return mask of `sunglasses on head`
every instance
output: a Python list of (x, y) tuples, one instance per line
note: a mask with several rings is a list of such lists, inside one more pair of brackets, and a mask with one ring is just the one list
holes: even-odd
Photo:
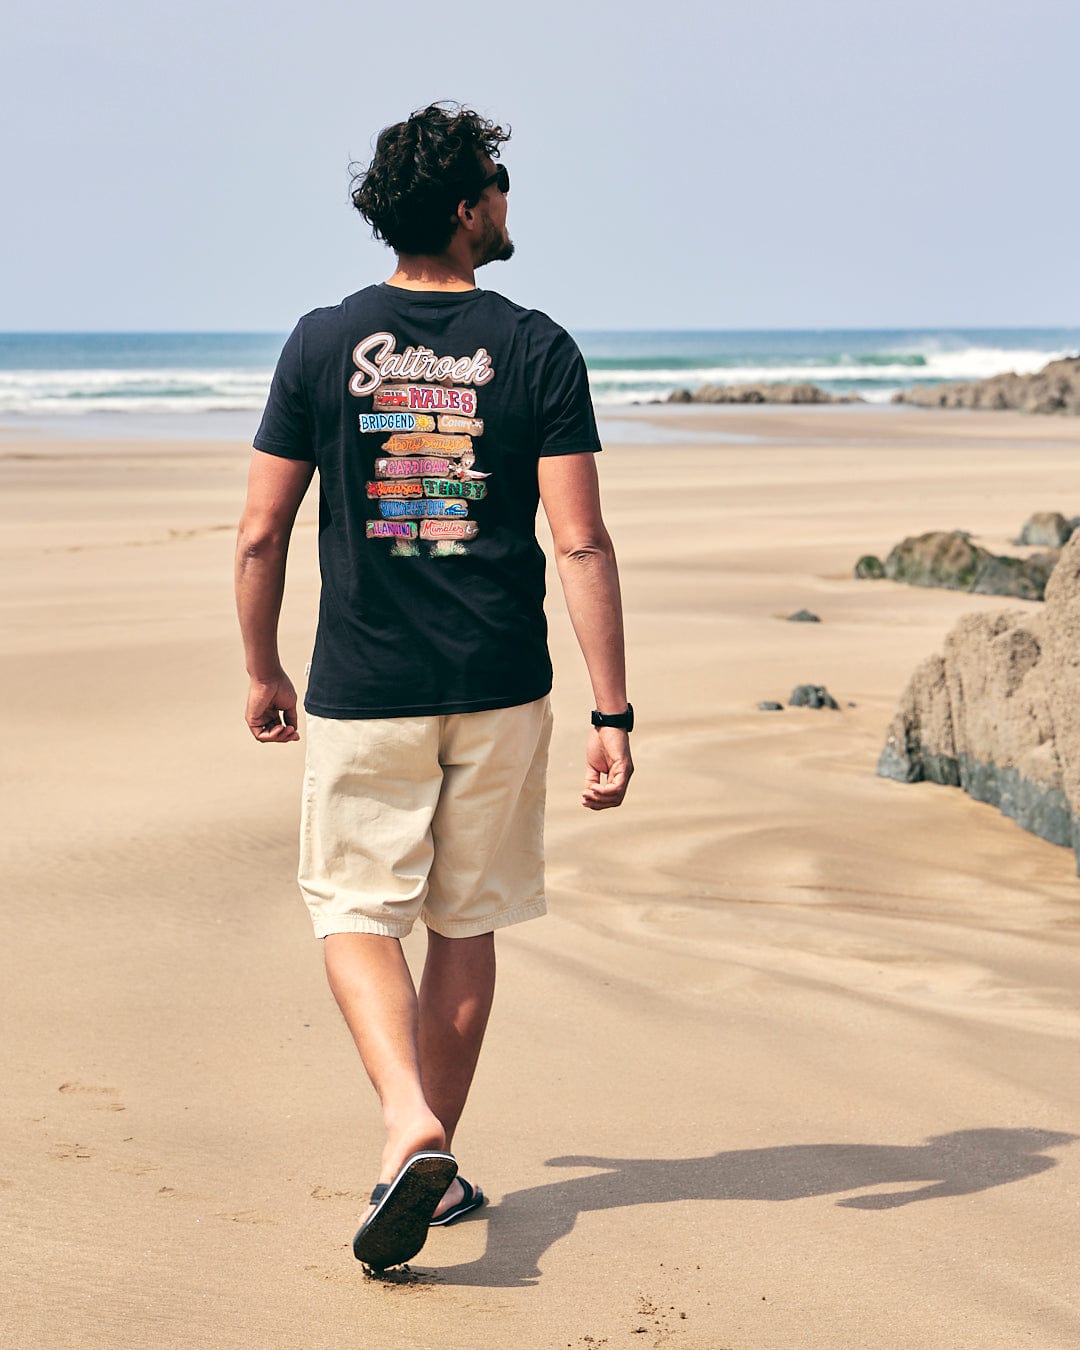
[(503, 164), (498, 164), (494, 172), (483, 180), (478, 189), (478, 195), (492, 185), (496, 185), (503, 195), (508, 195), (510, 184), (508, 168)]

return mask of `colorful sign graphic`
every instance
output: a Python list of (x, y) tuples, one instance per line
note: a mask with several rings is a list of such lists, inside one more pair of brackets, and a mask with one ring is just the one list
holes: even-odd
[(434, 412), (452, 412), (472, 416), (476, 410), (476, 394), (473, 389), (422, 385), (385, 386), (376, 390), (373, 399), (374, 407), (379, 410), (394, 409)]
[(451, 414), (441, 414), (438, 418), (438, 430), (442, 433), (461, 433), (472, 436), (479, 436), (483, 434), (484, 424), (481, 419)]
[(467, 480), (424, 477), (423, 482), (423, 493), (428, 498), (462, 498), (470, 500), (480, 500), (486, 495), (487, 487), (485, 483)]
[(434, 431), (436, 426), (435, 418), (428, 414), (398, 412), (396, 413), (368, 413), (359, 415), (359, 430), (364, 434), (382, 432), (427, 432)]
[(378, 478), (392, 477), (396, 478), (426, 475), (445, 476), (460, 467), (445, 458), (425, 457), (407, 457), (390, 459), (380, 458), (375, 461), (375, 473)]
[(366, 491), (368, 499), (380, 499), (385, 498), (406, 499), (419, 498), (425, 495), (420, 481), (415, 479), (405, 481), (383, 480), (366, 482)]
[(418, 526), (414, 523), (403, 521), (379, 520), (366, 521), (366, 537), (370, 539), (377, 538), (386, 538), (411, 540), (416, 538)]
[(414, 501), (380, 500), (379, 505), (380, 514), (386, 518), (404, 517), (409, 518), (438, 517), (444, 516), (457, 517), (467, 517), (468, 506), (464, 500), (428, 500)]
[(416, 434), (414, 435), (392, 435), (383, 444), (381, 448), (393, 454), (436, 453), (446, 455), (459, 456), (472, 449), (471, 437), (465, 436)]
[(438, 356), (432, 348), (416, 345), (397, 350), (397, 337), (383, 331), (363, 340), (352, 352), (356, 372), (349, 380), (349, 391), (356, 396), (370, 395), (373, 411), (357, 414), (361, 435), (387, 433), (364, 491), (380, 518), (366, 522), (366, 538), (391, 540), (390, 555), (418, 557), (424, 540), (429, 558), (445, 559), (468, 554), (465, 543), (476, 538), (481, 526), (469, 517), (470, 505), (488, 498), (490, 472), (476, 466), (474, 439), (484, 435), (484, 421), (479, 417), (476, 387), (486, 385), (495, 375), (487, 349), (479, 348), (469, 357)]
[(420, 523), (420, 538), (426, 540), (470, 540), (476, 537), (479, 528), (476, 522), (471, 520), (425, 520)]

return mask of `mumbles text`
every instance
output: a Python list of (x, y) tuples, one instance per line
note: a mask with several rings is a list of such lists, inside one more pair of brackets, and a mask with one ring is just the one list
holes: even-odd
[(459, 412), (471, 417), (476, 410), (476, 394), (474, 390), (422, 385), (398, 385), (381, 388), (373, 395), (375, 409), (404, 409), (434, 412), (446, 411)]
[(362, 340), (353, 350), (353, 360), (358, 369), (349, 382), (349, 390), (355, 397), (371, 393), (387, 380), (410, 380), (429, 381), (452, 380), (456, 383), (482, 385), (494, 377), (490, 356), (484, 347), (478, 348), (472, 356), (458, 358), (438, 355), (425, 346), (407, 347), (400, 353), (396, 352), (394, 335), (386, 332), (378, 332)]
[(388, 500), (380, 500), (379, 505), (380, 514), (385, 518), (414, 518), (448, 516), (462, 517), (467, 515), (468, 507), (466, 501), (456, 500), (424, 500), (411, 502)]
[(435, 430), (435, 420), (431, 415), (400, 412), (396, 413), (368, 413), (359, 415), (359, 428), (361, 433), (386, 432), (429, 432)]
[(407, 457), (391, 459), (381, 457), (375, 461), (375, 473), (378, 478), (395, 478), (416, 477), (424, 475), (435, 476), (445, 476), (451, 471), (451, 461), (443, 458), (425, 457)]
[(417, 534), (417, 525), (411, 522), (384, 520), (375, 520), (366, 522), (366, 538), (384, 538), (415, 539)]
[(430, 498), (458, 497), (473, 500), (481, 500), (486, 494), (488, 485), (475, 481), (424, 477), (423, 482), (423, 494)]
[(478, 524), (471, 520), (425, 520), (420, 523), (420, 537), (425, 540), (458, 539), (470, 540), (475, 538), (478, 532)]

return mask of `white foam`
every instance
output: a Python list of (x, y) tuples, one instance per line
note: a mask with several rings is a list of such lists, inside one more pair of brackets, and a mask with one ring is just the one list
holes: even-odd
[(149, 369), (56, 369), (0, 370), (0, 414), (63, 416), (97, 412), (165, 413), (246, 410), (259, 410), (264, 405), (271, 378), (270, 372), (229, 369), (206, 370), (169, 368)]

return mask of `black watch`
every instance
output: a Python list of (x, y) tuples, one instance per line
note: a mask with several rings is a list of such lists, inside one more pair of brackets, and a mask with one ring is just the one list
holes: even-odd
[(629, 733), (634, 729), (634, 711), (632, 705), (628, 703), (625, 713), (609, 714), (604, 714), (596, 710), (591, 712), (591, 723), (595, 728), (609, 727), (623, 730)]

